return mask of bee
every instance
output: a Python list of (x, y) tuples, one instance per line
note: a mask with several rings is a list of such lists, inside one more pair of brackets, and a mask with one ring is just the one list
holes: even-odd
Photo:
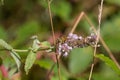
[(56, 44), (56, 49), (59, 54), (67, 55), (73, 48), (82, 48), (90, 46), (94, 47), (96, 42), (96, 38), (97, 38), (96, 34), (91, 33), (89, 36), (85, 37), (80, 36), (76, 34), (70, 34), (67, 36), (63, 36), (57, 39)]
[(67, 35), (66, 37), (65, 35), (61, 37), (56, 40), (56, 44), (62, 43), (60, 44), (62, 44), (66, 42), (67, 40)]

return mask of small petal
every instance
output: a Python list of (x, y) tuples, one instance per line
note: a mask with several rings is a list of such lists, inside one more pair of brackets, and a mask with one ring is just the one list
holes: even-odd
[(66, 43), (64, 43), (64, 46), (68, 46), (68, 44)]
[(91, 35), (90, 36), (94, 39), (98, 38), (97, 37), (95, 33), (91, 33)]
[(62, 47), (60, 43), (59, 46), (60, 49)]
[(62, 51), (63, 52), (65, 52), (64, 48)]
[(83, 39), (82, 36), (79, 36), (78, 39), (82, 40)]
[(75, 34), (73, 34), (72, 38), (74, 39), (78, 39), (78, 36)]
[(73, 33), (69, 33), (68, 37), (69, 35), (69, 37), (73, 36)]
[(89, 39), (91, 39), (91, 36), (86, 37)]
[(72, 47), (68, 46), (68, 49), (71, 50), (72, 50)]
[(66, 57), (67, 55), (68, 57), (68, 52), (66, 52), (62, 55)]

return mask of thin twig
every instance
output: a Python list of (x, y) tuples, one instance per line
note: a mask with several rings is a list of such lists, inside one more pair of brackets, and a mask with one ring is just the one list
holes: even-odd
[(10, 51), (21, 52), (26, 52), (30, 51), (26, 49), (27, 50), (23, 50), (15, 49), (10, 50), (6, 49), (0, 49), (0, 51)]
[[(110, 57), (115, 63), (120, 70), (120, 66), (117, 61), (113, 55), (111, 51), (108, 47), (105, 42), (101, 36), (102, 35), (99, 35), (100, 41), (107, 52)], [(84, 14), (85, 18), (88, 22), (94, 31), (96, 34), (97, 32), (97, 31), (94, 26), (92, 22), (91, 22), (86, 14)]]
[(53, 24), (52, 16), (51, 11), (50, 2), (51, 1), (47, 0), (48, 5), (48, 9), (50, 18), (50, 22), (52, 30), (53, 40), (55, 46), (56, 41), (55, 43), (55, 36)]
[(57, 65), (58, 71), (59, 80), (61, 80), (61, 75), (59, 62), (59, 58), (60, 56), (56, 54)]
[(95, 58), (97, 47), (98, 41), (99, 43), (100, 32), (101, 20), (102, 13), (103, 5), (103, 1), (105, 0), (101, 0), (101, 4), (99, 8), (98, 23), (98, 27), (97, 36), (96, 44), (94, 45), (96, 45), (94, 51), (93, 64), (92, 62), (90, 74), (89, 76), (89, 80), (91, 80), (92, 75), (94, 67)]
[[(53, 37), (54, 45), (56, 45), (55, 39), (55, 35), (54, 30), (52, 17), (50, 5), (51, 3), (51, 1), (47, 0), (48, 5), (48, 9), (49, 13), (51, 26), (52, 30)], [(60, 70), (59, 65), (59, 55), (56, 54), (56, 58), (58, 71), (59, 80), (61, 80)]]
[(81, 13), (78, 17), (73, 26), (72, 31), (71, 29), (70, 33), (73, 33), (75, 30), (78, 24), (84, 15), (84, 12), (81, 12)]
[[(73, 33), (75, 30), (78, 24), (78, 22), (81, 22), (79, 21), (83, 18), (81, 17), (85, 17), (85, 18), (89, 24), (91, 26), (89, 27), (93, 27), (92, 28), (97, 35), (97, 29), (96, 31), (95, 27), (91, 21), (88, 17), (83, 11), (78, 17), (77, 20), (77, 22), (74, 23), (74, 25), (73, 29), (69, 32)], [(120, 70), (120, 65), (119, 64), (113, 55), (111, 51), (101, 36), (102, 35), (99, 35), (100, 41), (107, 52), (110, 57), (115, 63)]]
[(100, 35), (100, 40), (103, 46), (112, 60), (113, 60), (119, 69), (120, 69), (120, 66), (118, 62), (113, 55), (111, 51), (106, 44), (101, 36)]
[(13, 49), (13, 51), (18, 52), (28, 52), (29, 50), (30, 49), (26, 50), (23, 50)]
[[(83, 11), (78, 17), (79, 17), (81, 18), (77, 18), (77, 22), (74, 23), (74, 25), (73, 29), (69, 32), (73, 33), (75, 30), (78, 24), (78, 20), (79, 21), (79, 23), (82, 18), (80, 17), (85, 17), (85, 18), (89, 24), (91, 26), (89, 27), (93, 27), (92, 28), (97, 35), (97, 29), (96, 31), (95, 27), (88, 17)], [(115, 63), (120, 70), (120, 65), (119, 64), (113, 55), (111, 51), (101, 36), (100, 34), (99, 39), (100, 37), (100, 41), (107, 52), (110, 57)]]
[(52, 67), (51, 67), (46, 76), (46, 80), (49, 80), (49, 76), (53, 70), (54, 66), (55, 68), (56, 63), (53, 63)]

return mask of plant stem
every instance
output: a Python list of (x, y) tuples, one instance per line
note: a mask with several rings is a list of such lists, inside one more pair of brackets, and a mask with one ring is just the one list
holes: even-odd
[(59, 62), (59, 58), (60, 56), (56, 54), (57, 66), (58, 70), (59, 80), (61, 80), (60, 68)]
[(94, 45), (96, 45), (94, 50), (93, 63), (92, 63), (89, 77), (89, 80), (91, 80), (92, 75), (94, 67), (95, 58), (97, 47), (97, 45), (99, 41), (100, 35), (100, 31), (101, 19), (103, 6), (103, 1), (105, 0), (101, 0), (101, 3), (99, 9), (98, 22), (98, 26), (97, 37), (96, 44)]
[(25, 50), (13, 49), (13, 51), (18, 52), (28, 52), (30, 50)]
[[(53, 39), (54, 45), (56, 45), (55, 36), (53, 23), (51, 11), (51, 9), (50, 5), (51, 1), (47, 0), (48, 5), (48, 9), (49, 13), (51, 26), (52, 30)], [(56, 58), (58, 71), (59, 80), (61, 80), (60, 72), (59, 61), (59, 56), (56, 52)]]
[(48, 9), (50, 18), (50, 20), (52, 31), (53, 38), (54, 44), (55, 46), (55, 36), (53, 23), (52, 17), (50, 4), (51, 2), (48, 0), (47, 1), (48, 5)]
[[(91, 66), (90, 75), (89, 76), (89, 80), (91, 80), (94, 67), (95, 63), (94, 65), (95, 59), (95, 58), (97, 47), (95, 47), (94, 52), (93, 58), (93, 62)], [(96, 43), (97, 45), (97, 42)]]
[(73, 26), (72, 31), (71, 29), (70, 33), (73, 33), (75, 30), (78, 24), (82, 18), (85, 14), (84, 12), (81, 12), (78, 17)]

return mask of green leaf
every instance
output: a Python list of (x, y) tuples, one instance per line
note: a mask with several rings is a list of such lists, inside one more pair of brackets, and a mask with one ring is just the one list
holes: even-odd
[(89, 66), (93, 59), (93, 51), (91, 47), (86, 47), (88, 48), (78, 48), (73, 50), (70, 54), (69, 64), (69, 68), (71, 72), (71, 73), (75, 74), (83, 72), (86, 68), (87, 70), (88, 65)]
[(49, 42), (48, 41), (44, 41), (43, 43), (42, 41), (40, 47), (43, 48), (50, 48), (51, 46)]
[(6, 41), (7, 35), (7, 34), (3, 27), (1, 25), (0, 28), (0, 37), (1, 39), (5, 39)]
[(8, 50), (12, 50), (13, 48), (3, 40), (1, 38), (0, 41), (0, 46)]
[(35, 51), (37, 51), (40, 47), (40, 42), (37, 38), (37, 36), (34, 36), (31, 38), (35, 37), (33, 41), (32, 49)]
[(42, 67), (46, 69), (50, 69), (53, 64), (51, 60), (40, 60), (35, 63), (40, 65), (40, 67)]
[(12, 76), (16, 73), (17, 69), (16, 67), (12, 67), (9, 71), (9, 76)]
[(11, 55), (15, 61), (17, 65), (19, 71), (20, 68), (21, 62), (20, 59), (21, 61), (21, 59), (19, 55), (14, 51), (11, 51), (10, 53)]
[[(103, 62), (101, 63), (100, 61), (99, 66), (98, 72), (93, 73), (92, 79), (95, 80), (120, 80), (120, 76), (115, 74), (117, 73), (105, 64)], [(86, 80), (86, 79), (85, 78), (85, 80)]]
[[(60, 1), (58, 0), (55, 1), (55, 0), (51, 2), (51, 9), (52, 13), (58, 16), (64, 20), (68, 20), (70, 17), (71, 10), (71, 6), (67, 1), (63, 0)], [(41, 5), (46, 8), (47, 8), (47, 1), (41, 0), (39, 0), (40, 5)]]
[(53, 1), (51, 4), (51, 8), (52, 12), (60, 17), (64, 20), (68, 20), (70, 18), (71, 8), (70, 4), (66, 1), (64, 0), (60, 0), (62, 1)]
[(102, 26), (101, 31), (102, 36), (105, 42), (108, 46), (110, 49), (111, 50), (115, 52), (119, 52), (120, 50), (120, 35), (119, 37), (120, 31), (120, 26), (119, 28), (120, 24), (120, 17), (119, 19), (120, 15), (120, 12), (119, 14), (112, 17), (109, 21), (105, 21)]
[(27, 75), (29, 71), (33, 65), (36, 59), (36, 54), (31, 51), (30, 52), (27, 57), (25, 64), (25, 71)]
[(27, 22), (19, 27), (19, 28), (16, 33), (17, 35), (16, 39), (13, 43), (13, 45), (16, 45), (14, 46), (21, 44), (19, 45), (23, 44), (27, 39), (28, 41), (28, 37), (29, 38), (38, 32), (39, 32), (39, 27), (40, 27), (37, 21), (29, 21)]
[(116, 73), (120, 75), (120, 70), (116, 65), (110, 58), (103, 55), (103, 54), (100, 54), (96, 55), (96, 57), (103, 61), (110, 67), (115, 71), (116, 71)]
[(16, 63), (19, 70), (21, 64), (20, 59), (21, 59), (19, 55), (14, 51), (12, 50), (13, 48), (3, 40), (1, 38), (0, 40), (0, 46), (1, 46), (6, 49), (9, 50), (10, 50), (10, 55), (12, 56)]
[(114, 4), (120, 5), (120, 0), (106, 0), (106, 2)]

